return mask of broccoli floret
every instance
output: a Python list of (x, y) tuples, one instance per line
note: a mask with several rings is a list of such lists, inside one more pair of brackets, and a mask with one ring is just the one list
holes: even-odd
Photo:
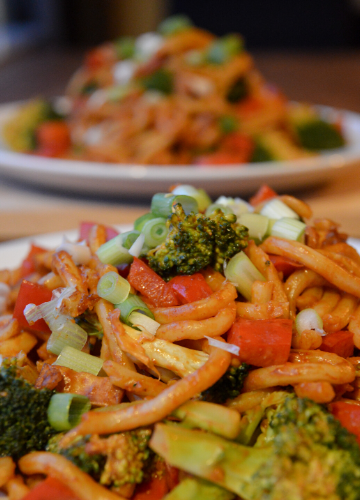
[(17, 460), (22, 456), (32, 451), (37, 451), (44, 450), (49, 439), (56, 431), (50, 426), (47, 416), (47, 411), (49, 403), (54, 391), (43, 389), (39, 390), (18, 375), (18, 370), (16, 366), (16, 360), (8, 359), (3, 361), (0, 370), (0, 456), (10, 456)]
[(150, 442), (152, 449), (172, 465), (201, 478), (213, 482), (247, 500), (326, 500), (360, 500), (360, 449), (356, 441), (356, 437), (348, 432), (324, 407), (309, 400), (299, 399), (292, 395), (274, 409), (269, 409), (261, 425), (263, 433), (253, 447), (245, 446), (204, 431), (185, 429), (175, 425), (157, 424)]
[(236, 216), (232, 214), (224, 215), (222, 211), (218, 209), (208, 217), (202, 214), (191, 213), (186, 215), (180, 203), (174, 206), (174, 212), (168, 219), (167, 223), (169, 230), (166, 240), (159, 246), (149, 251), (147, 256), (150, 267), (167, 281), (177, 275), (191, 275), (210, 265), (217, 271), (221, 271), (225, 261), (246, 247), (247, 243), (248, 229), (236, 222)]
[(50, 440), (48, 445), (47, 450), (51, 452), (61, 454), (91, 476), (100, 483), (111, 488), (117, 488), (127, 485), (131, 485), (141, 483), (144, 477), (145, 472), (149, 464), (152, 454), (148, 444), (151, 434), (151, 429), (147, 428), (140, 428), (135, 430), (112, 435), (102, 438), (96, 435), (81, 437), (77, 437), (69, 444), (65, 448), (61, 446), (61, 439), (62, 435), (57, 436)]
[(219, 404), (223, 404), (228, 399), (233, 399), (239, 395), (243, 386), (246, 377), (249, 371), (249, 365), (242, 363), (238, 366), (230, 366), (223, 376), (212, 386), (200, 394), (200, 399), (206, 401)]

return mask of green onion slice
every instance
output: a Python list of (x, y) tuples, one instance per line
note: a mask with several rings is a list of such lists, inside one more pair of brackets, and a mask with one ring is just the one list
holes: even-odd
[(158, 328), (159, 328), (160, 324), (153, 319), (149, 317), (141, 312), (137, 312), (135, 311), (130, 314), (128, 318), (129, 323), (133, 326), (138, 328), (142, 331), (148, 332), (152, 335), (155, 335)]
[(266, 237), (268, 231), (269, 221), (268, 217), (260, 214), (252, 213), (244, 213), (238, 218), (238, 222), (248, 228), (249, 232), (249, 238), (255, 240), (256, 244), (260, 242)]
[(175, 204), (180, 203), (182, 206), (185, 213), (188, 214), (191, 212), (197, 213), (199, 212), (198, 205), (197, 201), (193, 197), (185, 195), (175, 195), (171, 193), (158, 193), (153, 196), (151, 204), (151, 212), (158, 217), (162, 217), (166, 218), (172, 214), (172, 209)]
[(74, 427), (80, 422), (82, 414), (87, 412), (91, 409), (91, 404), (88, 397), (82, 395), (67, 393), (58, 393), (53, 395), (50, 401), (47, 412), (49, 424), (58, 432), (69, 430)]
[(141, 232), (143, 227), (145, 224), (147, 222), (153, 219), (157, 218), (157, 216), (150, 212), (141, 216), (137, 219), (135, 220), (134, 225), (134, 229)]
[(165, 240), (168, 233), (168, 228), (166, 224), (166, 219), (159, 217), (150, 220), (145, 223), (142, 229), (142, 233), (144, 234), (145, 239), (145, 243), (150, 249), (155, 247), (161, 244)]
[(251, 291), (254, 281), (267, 281), (264, 277), (254, 265), (244, 252), (240, 252), (231, 258), (226, 267), (224, 273), (227, 280), (234, 284), (238, 291), (249, 301), (251, 300)]
[(284, 217), (284, 218), (276, 220), (272, 226), (270, 235), (295, 241), (301, 241), (303, 237), (306, 228), (306, 224), (298, 220), (292, 218)]
[(152, 319), (154, 319), (154, 315), (144, 302), (135, 294), (129, 294), (128, 298), (120, 304), (115, 304), (115, 307), (120, 310), (121, 316), (121, 321), (122, 321), (130, 326), (132, 326), (129, 321), (129, 316), (135, 311), (144, 313), (147, 316)]
[(204, 189), (200, 188), (196, 188), (190, 185), (178, 185), (171, 191), (175, 195), (184, 195), (189, 196), (193, 198), (197, 201), (198, 205), (198, 210), (203, 213), (212, 202), (211, 199)]
[(122, 264), (127, 264), (132, 262), (133, 258), (129, 253), (128, 249), (124, 247), (123, 243), (124, 235), (120, 234), (107, 242), (100, 246), (96, 253), (100, 261), (105, 264), (110, 264), (116, 266)]
[(223, 213), (225, 215), (234, 214), (234, 213), (231, 207), (226, 205), (223, 205), (219, 203), (212, 203), (206, 210), (205, 214), (208, 218), (209, 217), (217, 210), (220, 209)]
[(81, 350), (85, 345), (88, 338), (87, 332), (77, 324), (75, 322), (73, 318), (65, 317), (66, 319), (61, 328), (56, 328), (54, 323), (49, 325), (52, 332), (48, 340), (47, 345), (47, 350), (54, 354), (59, 355), (62, 350), (65, 346), (70, 346), (77, 350)]
[(264, 215), (271, 219), (280, 219), (284, 217), (296, 219), (300, 219), (299, 218), (298, 214), (290, 208), (284, 203), (280, 199), (274, 198), (268, 202), (264, 205), (260, 212), (260, 214)]
[(105, 299), (114, 304), (118, 304), (124, 302), (127, 298), (129, 294), (130, 290), (130, 283), (124, 278), (115, 272), (111, 271), (102, 276), (99, 281), (97, 287), (97, 293), (101, 298)]
[(295, 328), (300, 335), (304, 330), (314, 330), (321, 335), (325, 335), (323, 328), (323, 321), (322, 319), (315, 309), (309, 308), (304, 309), (297, 314), (295, 320)]
[(90, 373), (97, 376), (101, 369), (103, 364), (103, 360), (99, 358), (94, 356), (75, 349), (69, 346), (63, 347), (63, 349), (57, 359), (52, 365), (62, 366), (66, 367), (78, 372), (83, 372)]

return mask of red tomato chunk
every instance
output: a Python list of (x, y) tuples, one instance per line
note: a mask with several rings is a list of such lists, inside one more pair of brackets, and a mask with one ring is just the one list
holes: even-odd
[(197, 273), (192, 275), (186, 276), (177, 276), (170, 280), (169, 284), (174, 291), (178, 299), (181, 304), (185, 304), (197, 301), (206, 298), (212, 294), (212, 290), (201, 273)]

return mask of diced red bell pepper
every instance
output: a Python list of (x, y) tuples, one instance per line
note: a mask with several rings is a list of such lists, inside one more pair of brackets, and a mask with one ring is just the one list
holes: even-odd
[(132, 498), (132, 500), (161, 500), (169, 491), (167, 483), (166, 477), (162, 475), (153, 477), (149, 480), (141, 484), (136, 488), (135, 493)]
[(255, 206), (261, 203), (277, 196), (277, 193), (271, 188), (267, 185), (263, 184), (255, 194), (254, 196), (249, 199), (249, 203), (253, 206)]
[(339, 331), (330, 333), (323, 337), (321, 347), (320, 345), (320, 350), (328, 352), (333, 353), (345, 358), (353, 356), (354, 350), (354, 343), (353, 338), (354, 334), (349, 331)]
[(127, 278), (129, 282), (136, 290), (149, 299), (150, 302), (156, 307), (166, 307), (179, 305), (179, 302), (171, 286), (167, 283), (146, 264), (141, 260), (135, 257), (130, 267), (130, 271)]
[[(84, 221), (80, 223), (79, 234), (79, 240), (82, 241), (89, 241), (89, 234), (91, 230), (91, 228), (97, 223), (93, 222)], [(106, 232), (106, 241), (108, 241), (117, 236), (119, 233), (116, 229), (110, 226), (105, 226)]]
[(36, 271), (34, 256), (40, 253), (43, 253), (47, 251), (47, 250), (41, 247), (31, 244), (31, 246), (30, 250), (28, 254), (23, 261), (21, 267), (21, 273), (22, 277), (25, 277), (32, 273)]
[(47, 477), (46, 479), (35, 486), (22, 500), (79, 500), (79, 498), (63, 483), (56, 479), (51, 477)]
[(341, 425), (357, 437), (358, 444), (360, 445), (360, 406), (356, 404), (349, 403), (342, 401), (337, 401), (329, 405), (330, 410), (334, 416), (336, 418), (340, 421)]
[(236, 153), (239, 159), (239, 163), (244, 163), (249, 162), (253, 153), (255, 145), (254, 140), (249, 136), (243, 133), (238, 132), (234, 132), (225, 136), (221, 145), (221, 149), (225, 151), (230, 151)]
[(291, 259), (287, 257), (274, 255), (269, 255), (270, 260), (274, 265), (276, 269), (278, 272), (282, 272), (284, 277), (286, 278), (295, 271), (300, 268), (303, 268), (304, 266)]
[(206, 298), (212, 294), (212, 291), (210, 287), (207, 283), (203, 275), (199, 273), (194, 274), (186, 276), (177, 276), (170, 280), (169, 284), (174, 291), (178, 299), (181, 304), (185, 304), (197, 301)]
[(26, 319), (23, 312), (26, 306), (31, 303), (37, 305), (50, 301), (52, 297), (52, 291), (42, 285), (23, 280), (19, 292), (14, 308), (13, 317), (17, 319), (20, 325), (25, 328), (29, 328), (47, 333), (51, 333), (49, 328), (45, 321), (42, 318), (30, 326)]
[(238, 346), (240, 350), (238, 358), (242, 361), (254, 366), (263, 367), (274, 365), (283, 364), (287, 361), (290, 351), (292, 335), (292, 327), (293, 321), (289, 319), (277, 319), (255, 320), (238, 318), (230, 329), (227, 338), (227, 342)]

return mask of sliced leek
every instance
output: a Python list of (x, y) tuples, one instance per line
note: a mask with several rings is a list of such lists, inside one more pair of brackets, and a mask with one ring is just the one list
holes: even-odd
[(151, 204), (151, 212), (158, 217), (163, 217), (167, 218), (172, 212), (174, 204), (180, 203), (185, 213), (188, 214), (191, 212), (197, 213), (199, 212), (198, 205), (197, 201), (193, 197), (185, 195), (175, 195), (171, 193), (158, 193), (153, 196)]
[(234, 284), (234, 285), (241, 294), (245, 298), (250, 302), (252, 295), (251, 291), (254, 281), (266, 281), (264, 277), (247, 256), (244, 252), (240, 252), (231, 258), (226, 267), (224, 273), (227, 280)]
[(255, 240), (256, 244), (260, 242), (267, 236), (269, 223), (269, 218), (263, 215), (254, 213), (244, 213), (238, 218), (238, 222), (248, 228), (249, 232), (249, 238)]
[(275, 221), (275, 222), (272, 226), (270, 233), (273, 236), (295, 241), (302, 241), (306, 228), (306, 224), (298, 220), (291, 218), (285, 217)]
[(277, 198), (273, 198), (265, 204), (262, 208), (260, 212), (261, 215), (264, 215), (271, 219), (280, 219), (284, 217), (296, 219), (300, 219), (297, 213), (287, 206), (287, 205)]
[(83, 352), (75, 349), (67, 345), (61, 352), (57, 359), (53, 364), (54, 365), (66, 367), (78, 372), (83, 372), (90, 373), (94, 375), (98, 375), (101, 369), (104, 361), (100, 358)]
[(74, 427), (80, 422), (82, 414), (90, 410), (91, 404), (88, 397), (82, 395), (67, 393), (58, 393), (53, 395), (50, 401), (47, 412), (49, 424), (58, 432), (69, 430)]
[(130, 291), (130, 285), (128, 281), (114, 271), (110, 271), (102, 276), (99, 281), (97, 287), (97, 293), (101, 298), (105, 299), (114, 304), (118, 304), (124, 302), (128, 298)]

